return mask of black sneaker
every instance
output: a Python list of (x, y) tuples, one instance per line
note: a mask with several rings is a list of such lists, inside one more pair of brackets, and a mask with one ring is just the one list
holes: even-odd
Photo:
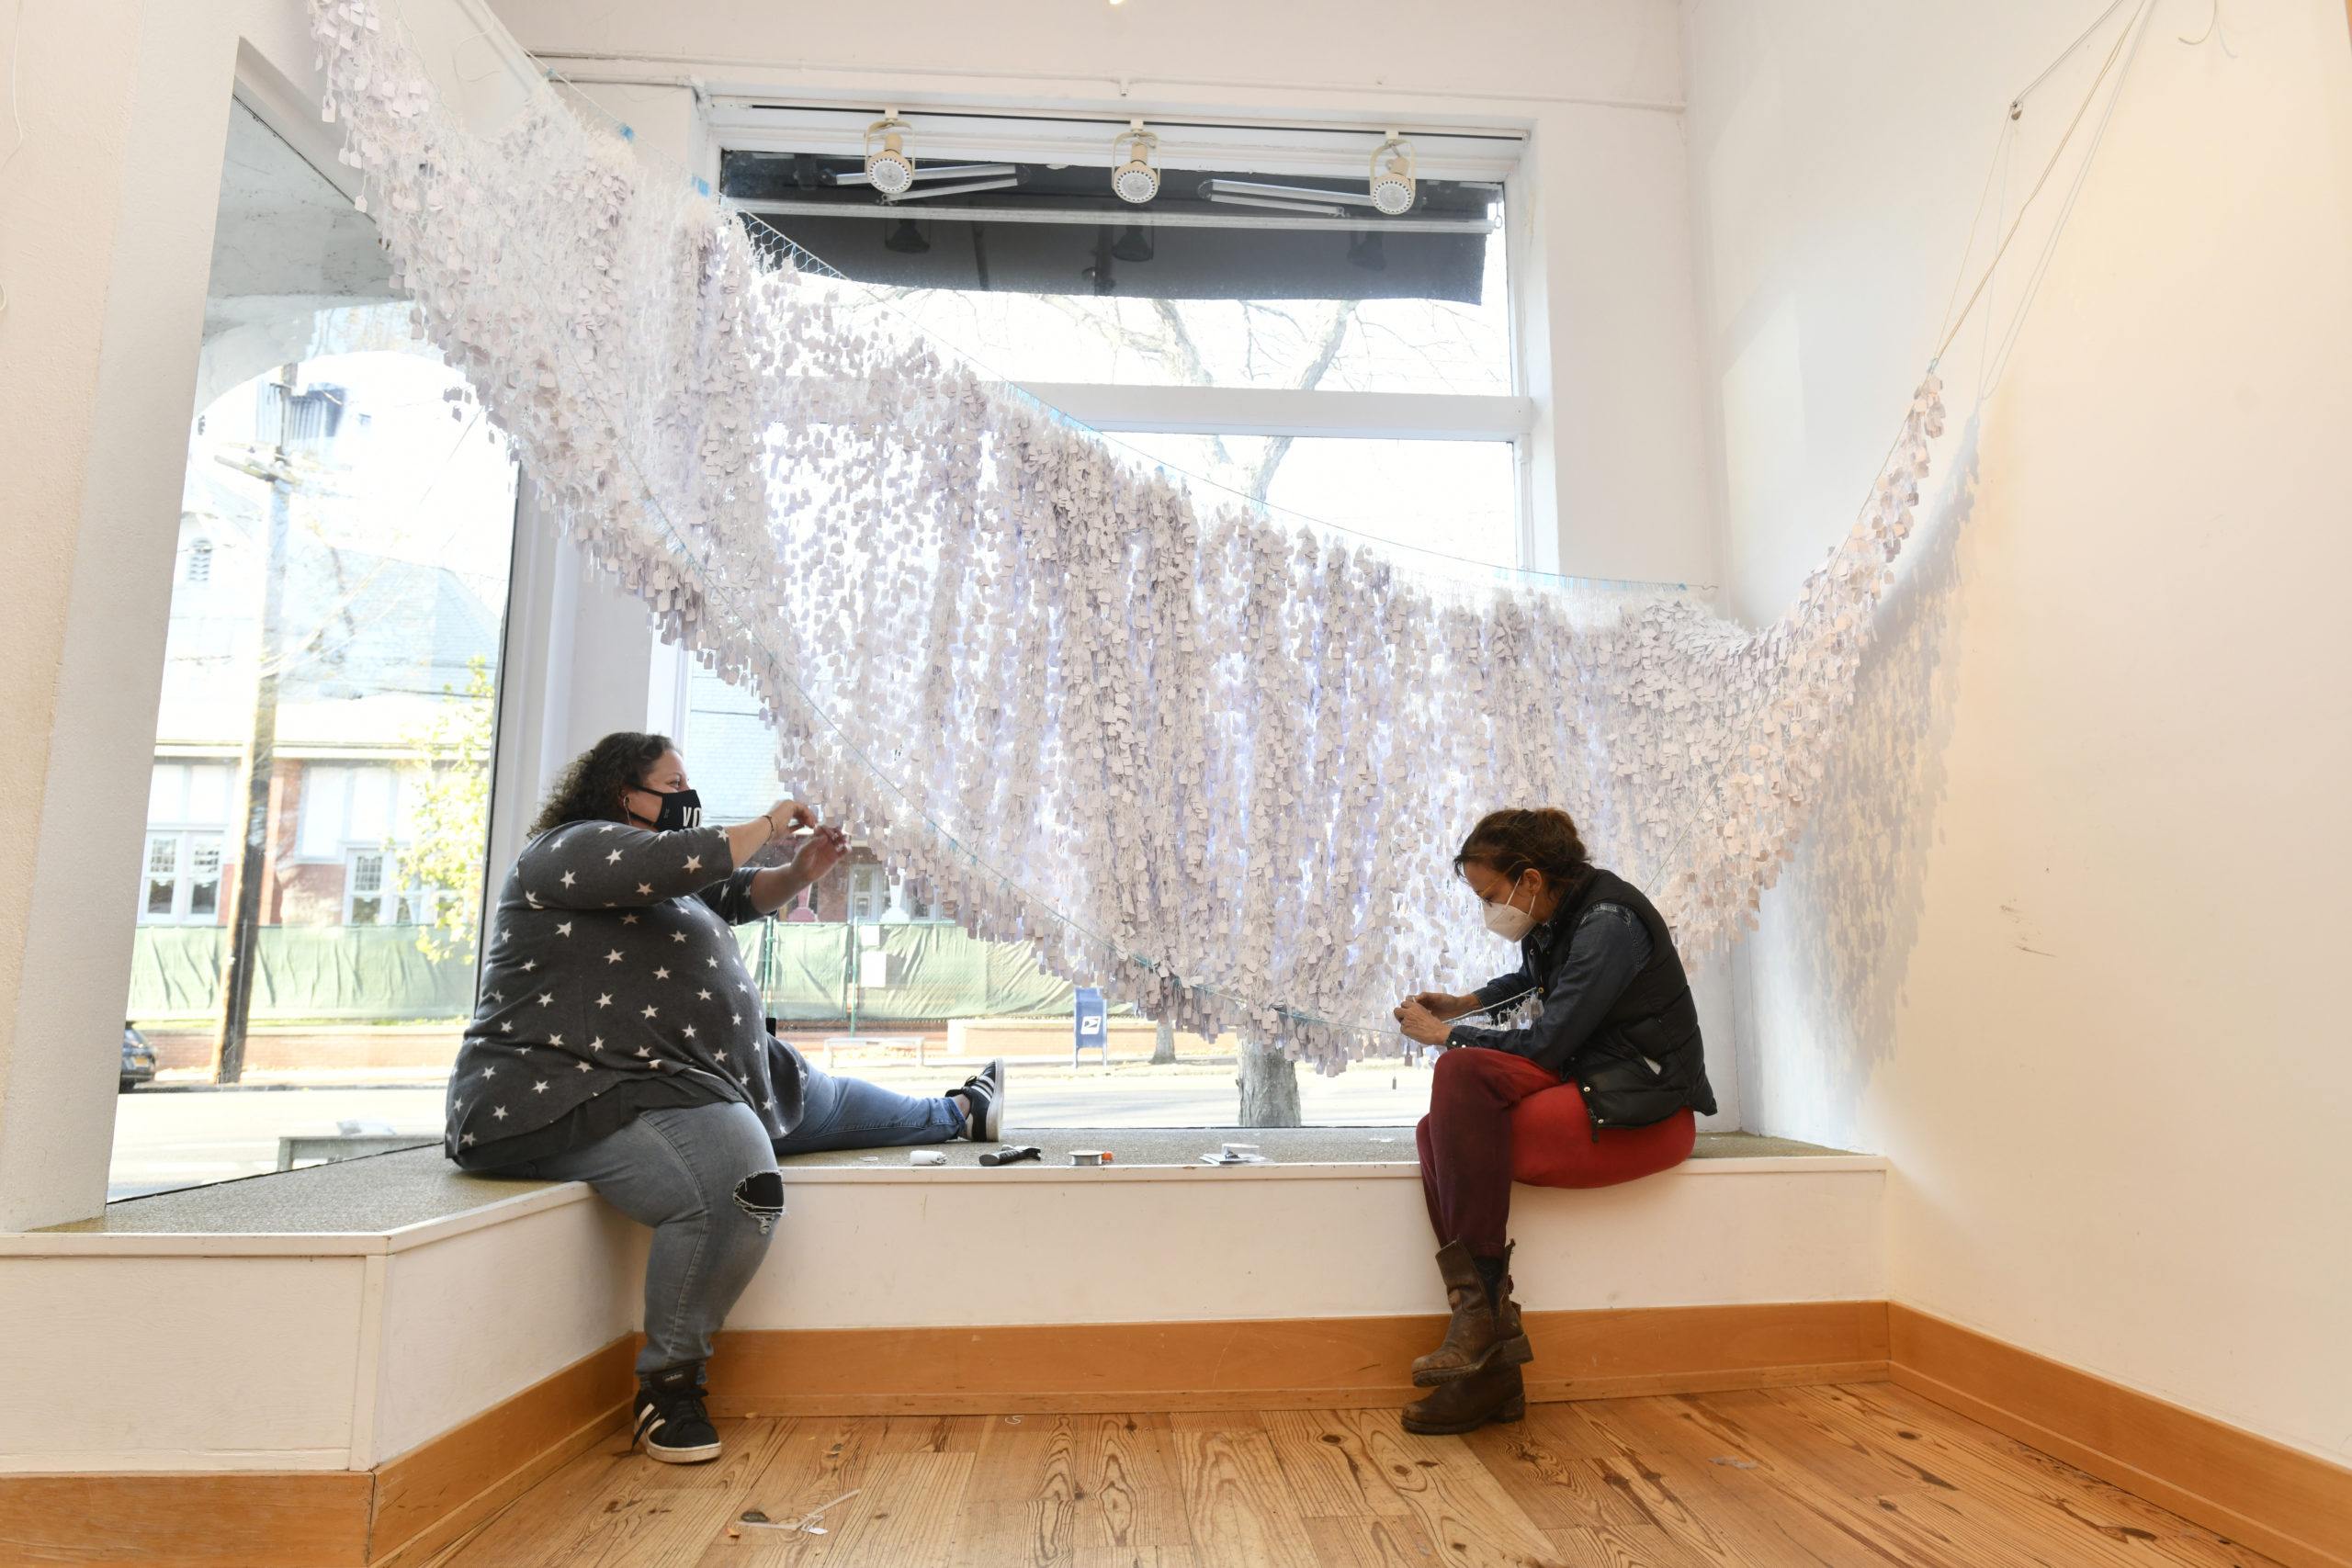
[(957, 1091), (966, 1096), (971, 1109), (962, 1136), (975, 1142), (1001, 1142), (1005, 1091), (1003, 1058), (990, 1060), (981, 1072), (969, 1078)]
[(667, 1368), (641, 1378), (635, 1404), (635, 1439), (642, 1442), (650, 1458), (664, 1463), (695, 1463), (718, 1458), (722, 1446), (704, 1407), (700, 1363), (689, 1363)]

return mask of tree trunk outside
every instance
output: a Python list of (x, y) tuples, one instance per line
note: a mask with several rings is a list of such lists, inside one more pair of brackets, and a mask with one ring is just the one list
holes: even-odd
[(1252, 1042), (1243, 1041), (1238, 1053), (1239, 1111), (1237, 1124), (1245, 1127), (1288, 1127), (1303, 1125), (1295, 1064), (1274, 1050), (1263, 1050)]
[(1177, 1061), (1172, 1021), (1163, 1017), (1157, 1023), (1154, 1051), (1151, 1059), (1151, 1065), (1171, 1065)]

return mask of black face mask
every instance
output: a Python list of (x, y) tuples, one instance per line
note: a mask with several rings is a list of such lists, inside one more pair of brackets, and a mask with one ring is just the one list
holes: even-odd
[(652, 829), (657, 831), (673, 831), (698, 826), (703, 816), (698, 793), (689, 788), (668, 793), (647, 790), (643, 793), (654, 794), (662, 803)]

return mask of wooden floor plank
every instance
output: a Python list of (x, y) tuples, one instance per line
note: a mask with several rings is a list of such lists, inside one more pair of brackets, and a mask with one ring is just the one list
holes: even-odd
[(1371, 1452), (1363, 1436), (1339, 1412), (1324, 1411), (1268, 1412), (1263, 1419), (1278, 1459), (1306, 1518), (1410, 1517), (1413, 1511), (1379, 1473), (1383, 1461)]
[(1738, 1550), (1806, 1562), (1875, 1564), (1880, 1568), (2001, 1568), (1997, 1563), (1967, 1564), (1936, 1539), (1910, 1528), (1896, 1498), (1872, 1498), (1862, 1507), (1833, 1487), (1809, 1484), (1801, 1461), (1790, 1461), (1724, 1411), (1702, 1403), (1703, 1396), (1679, 1395), (1611, 1401), (1590, 1414), (1597, 1424), (1619, 1434), (1632, 1450), (1645, 1451), (1652, 1465)]
[(1623, 1439), (1595, 1418), (1613, 1402), (1578, 1401), (1529, 1405), (1524, 1426), (1544, 1432), (1547, 1444), (1560, 1451), (1585, 1458), (1606, 1459), (1626, 1451)]
[(1304, 1528), (1300, 1506), (1275, 1455), (1271, 1436), (1261, 1425), (1244, 1430), (1190, 1430), (1180, 1422), (1173, 1435), (1195, 1554), (1221, 1568), (1319, 1568), (1317, 1553)]
[(1953, 1488), (1935, 1489), (1921, 1478), (1883, 1466), (1828, 1430), (1800, 1419), (1771, 1393), (1694, 1395), (1688, 1400), (1704, 1429), (1728, 1438), (1755, 1458), (1757, 1481), (1776, 1489), (1790, 1509), (1808, 1512), (1824, 1526), (1900, 1561), (1972, 1568), (2048, 1568), (2051, 1559), (1980, 1525)]
[(1600, 1406), (1578, 1412), (1620, 1438), (1630, 1450), (1651, 1454), (1673, 1454), (1709, 1464), (1719, 1461), (1753, 1461), (1756, 1456), (1746, 1449), (1736, 1429), (1727, 1426), (1713, 1413), (1686, 1396), (1655, 1396), (1588, 1403)]
[(1190, 1546), (1160, 1544), (1134, 1550), (1125, 1549), (1080, 1547), (1073, 1560), (1073, 1568), (1217, 1568), (1198, 1556)]
[(789, 1422), (745, 1420), (718, 1423), (726, 1448), (719, 1461), (690, 1467), (666, 1465), (640, 1457), (635, 1461), (635, 1486), (626, 1500), (637, 1516), (594, 1547), (575, 1547), (565, 1568), (694, 1568), (744, 1506), (741, 1499), (756, 1478), (768, 1469), (784, 1439)]
[(578, 1522), (593, 1511), (620, 1469), (631, 1461), (624, 1433), (601, 1440), (514, 1500), (506, 1507), (436, 1557), (431, 1568), (523, 1568), (544, 1560), (553, 1540), (576, 1533)]
[(826, 1506), (863, 1484), (865, 1469), (886, 1427), (882, 1419), (812, 1417), (779, 1422), (765, 1465), (730, 1497), (719, 1528), (707, 1543), (695, 1568), (805, 1568), (815, 1562), (826, 1537), (751, 1529), (729, 1540), (724, 1529), (746, 1510), (756, 1510), (776, 1524), (794, 1522), (813, 1511), (824, 1508), (828, 1536), (840, 1522), (837, 1509)]
[[(1455, 1438), (1405, 1434), (1395, 1409), (1154, 1416), (886, 1416), (721, 1422), (726, 1457), (708, 1466), (662, 1467), (613, 1438), (570, 1461), (435, 1561), (435, 1568), (2278, 1568), (2276, 1563), (1891, 1383), (1596, 1401), (1532, 1407), (1526, 1421)], [(747, 1506), (783, 1523), (825, 1506), (823, 1534), (726, 1529)]]
[(1114, 1414), (1077, 1417), (1081, 1442), (1075, 1536), (1080, 1554), (1094, 1551), (1141, 1555), (1164, 1549), (1193, 1550), (1173, 1433), (1164, 1420)]
[[(1537, 1418), (1572, 1441), (1591, 1445), (1599, 1457), (1591, 1461), (1602, 1483), (1700, 1562), (1722, 1565), (1758, 1563), (1778, 1568), (1807, 1568), (1822, 1560), (1811, 1548), (1767, 1521), (1759, 1528), (1710, 1472), (1713, 1459), (1739, 1457), (1706, 1452), (1721, 1443), (1699, 1438), (1686, 1426), (1670, 1424), (1660, 1432), (1649, 1429), (1663, 1418), (1651, 1399), (1630, 1399), (1530, 1407)], [(1675, 1445), (1696, 1449), (1703, 1457), (1668, 1450)]]
[(828, 1533), (807, 1561), (812, 1568), (861, 1568), (869, 1564), (890, 1564), (894, 1568), (948, 1568), (956, 1543), (967, 1488), (977, 1457), (968, 1451), (876, 1453), (864, 1469), (860, 1495), (827, 1513)]
[(1555, 1562), (1552, 1541), (1521, 1511), (1507, 1489), (1459, 1437), (1426, 1437), (1404, 1431), (1397, 1410), (1319, 1413), (1330, 1431), (1344, 1434), (1367, 1459), (1367, 1471), (1396, 1496), (1437, 1548), (1443, 1562), (1481, 1568), (1525, 1568)]
[[(1623, 1450), (1611, 1458), (1594, 1461), (1603, 1480), (1694, 1560), (1717, 1568), (1814, 1568), (1826, 1560), (1812, 1548), (1765, 1521), (1759, 1526), (1702, 1465), (1679, 1455), (1645, 1456)], [(1827, 1559), (1842, 1565), (1846, 1559)]]
[(1304, 1522), (1321, 1568), (1425, 1568), (1442, 1561), (1411, 1514), (1383, 1517), (1359, 1516), (1310, 1517)]
[(2085, 1559), (2078, 1547), (2042, 1532), (2017, 1529), (2007, 1518), (2007, 1499), (1985, 1496), (1968, 1476), (1952, 1481), (1821, 1416), (1780, 1389), (1766, 1399), (1743, 1402), (1740, 1416), (1760, 1448), (1786, 1473), (1798, 1474), (1815, 1501), (1868, 1497), (1888, 1517), (1878, 1520), (1900, 1536), (1921, 1540), (1919, 1551), (1996, 1568), (2046, 1568), (2058, 1562), (2100, 1568), (2098, 1558)]
[(1619, 1529), (1655, 1529), (1654, 1521), (1604, 1477), (1601, 1461), (1560, 1441), (1547, 1425), (1532, 1420), (1498, 1427), (1487, 1427), (1465, 1437), (1463, 1440), (1498, 1479), (1536, 1527), (1549, 1532), (1561, 1529), (1604, 1531)]
[(2157, 1506), (1944, 1408), (1888, 1384), (1790, 1391), (1792, 1405), (1816, 1413), (1865, 1440), (1875, 1440), (1890, 1463), (1909, 1464), (1980, 1501), (2007, 1534), (2062, 1544), (2069, 1559), (2112, 1568), (2278, 1568), (2271, 1559), (2202, 1529)]
[(996, 1418), (980, 1416), (914, 1416), (886, 1417), (883, 1434), (875, 1450), (880, 1453), (920, 1451), (946, 1452), (978, 1452), (982, 1436)]
[[(627, 1431), (607, 1438), (524, 1496), (447, 1559), (448, 1568), (565, 1568), (662, 1560), (681, 1523), (682, 1511), (692, 1520), (709, 1511), (704, 1488), (680, 1487), (677, 1467), (658, 1464), (632, 1448)], [(723, 1442), (734, 1438), (729, 1458), (741, 1469), (751, 1448), (764, 1450), (775, 1434), (772, 1422), (719, 1422)], [(548, 1511), (550, 1483), (573, 1480), (559, 1510)]]
[(1616, 1527), (1604, 1531), (1572, 1529), (1546, 1530), (1557, 1557), (1577, 1568), (1696, 1568), (1700, 1561), (1656, 1526)]
[(1168, 1414), (1171, 1430), (1182, 1431), (1227, 1431), (1262, 1430), (1264, 1425), (1262, 1413), (1244, 1411), (1178, 1411)]

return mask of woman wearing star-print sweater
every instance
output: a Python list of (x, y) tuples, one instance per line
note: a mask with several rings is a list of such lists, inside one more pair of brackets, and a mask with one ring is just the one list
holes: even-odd
[[(778, 1153), (997, 1137), (1002, 1111), (1002, 1064), (995, 1062), (953, 1094), (924, 1100), (820, 1072), (765, 1029), (763, 1003), (729, 926), (767, 915), (834, 867), (848, 840), (794, 800), (737, 827), (705, 826), (682, 759), (665, 737), (625, 732), (607, 736), (566, 769), (502, 889), (477, 1002), (449, 1082), (445, 1150), (464, 1169), (491, 1174), (585, 1181), (627, 1215), (654, 1228), (645, 1283), (645, 1347), (638, 1360), (637, 1433), (655, 1459), (683, 1463), (716, 1458), (720, 1446), (701, 1403), (702, 1371), (715, 1332), (760, 1265), (784, 1202)], [(807, 838), (787, 863), (756, 870), (747, 861), (797, 828)]]

